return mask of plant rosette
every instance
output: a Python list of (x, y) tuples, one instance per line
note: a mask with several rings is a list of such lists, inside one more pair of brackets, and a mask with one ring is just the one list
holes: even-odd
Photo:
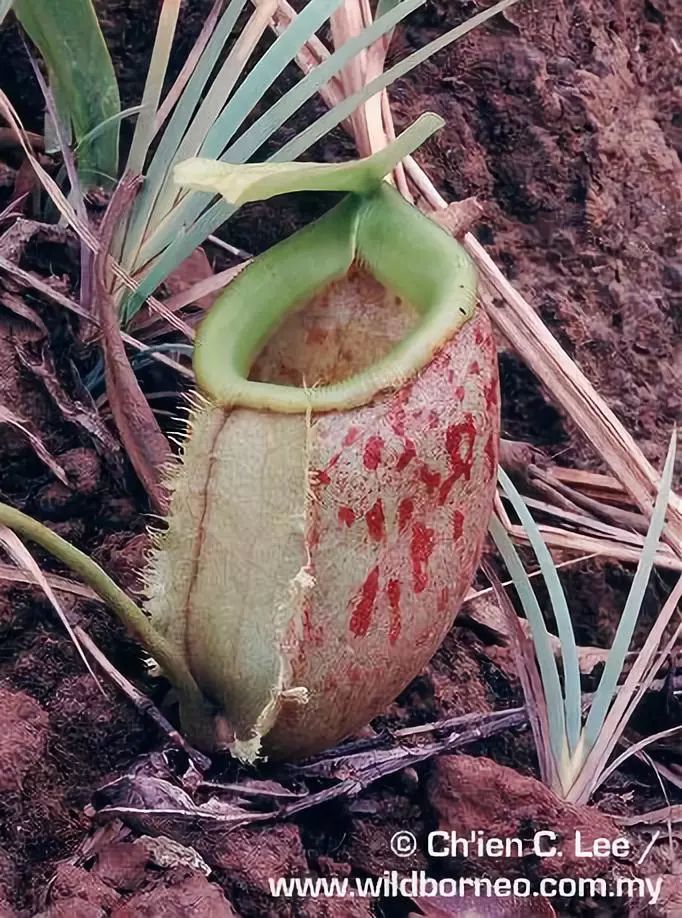
[(194, 159), (176, 168), (177, 183), (203, 191), (219, 192), (234, 205), (295, 190), (346, 191), (348, 195), (322, 218), (255, 259), (229, 286), (198, 329), (194, 363), (199, 390), (181, 460), (174, 472), (168, 526), (158, 537), (147, 575), (150, 620), (230, 725), (232, 751), (242, 759), (300, 757), (320, 751), (360, 728), (381, 712), (423, 667), (445, 637), (476, 571), (491, 512), (496, 479), (499, 421), (496, 349), (487, 317), (476, 306), (476, 274), (467, 254), (449, 235), (408, 203), (383, 179), (393, 166), (442, 123), (428, 114), (381, 153), (351, 164), (273, 164), (238, 166)]

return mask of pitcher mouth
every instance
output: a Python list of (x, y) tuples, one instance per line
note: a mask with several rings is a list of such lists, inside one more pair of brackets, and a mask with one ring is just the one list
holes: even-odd
[(333, 281), (286, 316), (266, 343), (253, 364), (249, 378), (255, 381), (313, 389), (342, 382), (363, 371), (387, 355), (411, 330), (419, 321), (419, 314), (414, 307), (378, 281), (356, 258), (349, 270), (343, 277)]
[[(201, 325), (196, 340), (194, 367), (200, 390), (214, 403), (227, 408), (242, 407), (286, 413), (302, 413), (346, 410), (367, 404), (382, 391), (400, 388), (428, 364), (434, 355), (474, 313), (476, 301), (476, 272), (464, 249), (443, 230), (403, 200), (393, 188), (385, 182), (369, 196), (350, 195), (319, 220), (256, 258), (230, 285)], [(335, 280), (345, 276), (355, 261), (359, 263), (382, 285), (415, 308), (418, 320), (387, 354), (369, 366), (337, 382), (309, 388), (248, 379), (255, 360), (284, 319)]]

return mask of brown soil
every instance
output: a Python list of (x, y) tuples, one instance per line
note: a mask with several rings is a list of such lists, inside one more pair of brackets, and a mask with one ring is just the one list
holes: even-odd
[[(682, 384), (679, 234), (680, 118), (675, 90), (682, 14), (674, 0), (529, 0), (413, 73), (391, 92), (398, 128), (427, 108), (444, 114), (448, 126), (421, 152), (421, 161), (447, 200), (476, 195), (486, 209), (477, 234), (656, 463), (660, 464), (673, 423), (680, 419)], [(405, 861), (390, 855), (389, 840), (397, 829), (411, 828), (421, 841), (431, 827), (472, 828), (503, 834), (538, 827), (613, 826), (598, 813), (566, 807), (534, 781), (535, 763), (528, 733), (510, 733), (467, 749), (475, 758), (451, 755), (375, 785), (356, 802), (316, 809), (288, 824), (243, 829), (228, 836), (191, 838), (213, 871), (207, 880), (199, 865), (168, 857), (142, 831), (96, 829), (84, 808), (98, 787), (129, 772), (136, 760), (161, 748), (164, 738), (110, 687), (101, 695), (49, 607), (36, 591), (0, 580), (0, 915), (101, 916), (405, 915), (413, 908), (408, 901), (371, 906), (357, 901), (271, 901), (267, 875), (380, 875), (386, 870), (445, 869), (420, 852)], [(37, 517), (90, 553), (126, 588), (133, 588), (146, 542), (145, 499), (103, 432), (93, 432), (92, 415), (79, 381), (94, 365), (95, 350), (80, 341), (70, 320), (34, 294), (20, 296), (9, 280), (0, 282), (0, 401), (29, 423), (67, 473), (70, 485), (60, 484), (19, 433), (3, 425), (1, 497)], [(381, 722), (393, 726), (508, 706), (521, 700), (513, 663), (462, 626), (456, 626), (426, 672), (411, 684)], [(587, 446), (514, 355), (502, 349), (503, 422), (506, 435), (533, 443), (570, 464), (598, 468)], [(582, 644), (607, 645), (632, 574), (615, 565), (594, 564), (566, 577)], [(146, 56), (153, 37), (152, 3), (99, 0), (127, 106), (139, 101)], [(255, 253), (316, 211), (316, 202), (303, 198), (268, 209), (249, 207), (224, 232), (231, 242)], [(117, 667), (149, 689), (138, 650), (99, 606), (73, 599), (64, 603), (73, 621), (84, 626)], [(40, 100), (13, 28), (0, 35), (0, 82), (31, 129), (40, 130)], [(476, 4), (431, 1), (396, 36), (391, 55), (398, 56), (473, 14)], [(73, 293), (77, 280), (73, 246), (47, 233), (27, 246), (20, 263)], [(635, 769), (608, 785), (608, 804), (621, 811), (629, 794), (635, 811), (663, 804), (649, 772)], [(23, 173), (14, 151), (0, 151), (0, 209)], [(210, 1), (185, 3), (182, 46), (186, 52)], [(350, 154), (350, 145), (339, 130), (316, 153), (330, 159)], [(500, 863), (449, 863), (452, 876), (475, 870), (510, 874)], [(661, 576), (646, 604), (644, 627), (670, 584)], [(177, 388), (177, 380), (148, 373), (145, 387)], [(98, 840), (95, 855), (79, 849), (94, 831)], [(619, 914), (620, 905), (610, 901), (604, 914)], [(578, 906), (565, 903), (563, 914), (578, 914)]]

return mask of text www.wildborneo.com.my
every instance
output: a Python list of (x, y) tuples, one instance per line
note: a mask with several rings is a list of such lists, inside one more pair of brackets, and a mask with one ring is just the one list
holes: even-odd
[(534, 886), (527, 878), (431, 878), (423, 871), (414, 871), (402, 877), (397, 871), (387, 871), (380, 877), (302, 877), (269, 879), (270, 892), (273, 897), (294, 898), (360, 898), (364, 899), (405, 897), (482, 898), (532, 898), (539, 897), (569, 899), (604, 898), (643, 899), (650, 905), (656, 904), (660, 895), (662, 878), (617, 877), (609, 881), (603, 878), (544, 877)]

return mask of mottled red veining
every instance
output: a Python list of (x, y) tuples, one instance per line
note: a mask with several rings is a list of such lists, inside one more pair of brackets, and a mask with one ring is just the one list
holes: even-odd
[(431, 409), (428, 413), (428, 428), (432, 429), (436, 428), (440, 422), (440, 418), (439, 414), (435, 411)]
[(435, 370), (440, 379), (442, 378), (442, 374), (446, 366), (449, 366), (451, 362), (451, 357), (447, 347), (442, 344), (434, 353), (429, 368)]
[(354, 523), (355, 519), (355, 513), (351, 508), (346, 506), (341, 506), (338, 511), (338, 518), (340, 523), (344, 523), (348, 528)]
[(389, 417), (389, 422), (396, 435), (400, 437), (404, 437), (405, 429), (405, 410), (402, 404), (398, 404), (392, 411)]
[(376, 541), (381, 541), (385, 535), (385, 520), (383, 506), (381, 499), (377, 499), (371, 509), (366, 513), (365, 517), (370, 537)]
[(313, 624), (312, 613), (312, 604), (310, 600), (306, 599), (303, 604), (303, 640), (299, 646), (298, 651), (299, 663), (305, 658), (306, 650), (306, 645), (321, 646), (323, 643), (323, 635), (322, 628)]
[(309, 600), (303, 603), (303, 634), (304, 640), (309, 642), (312, 640), (313, 632), (311, 617), (311, 610)]
[(475, 330), (474, 337), (475, 343), (479, 345), (482, 344), (484, 338), (482, 329), (479, 325)]
[(323, 485), (329, 485), (331, 481), (331, 478), (326, 470), (320, 469), (322, 470), (317, 470), (317, 483)]
[(400, 607), (401, 589), (400, 582), (396, 579), (390, 579), (387, 585), (386, 590), (391, 612), (389, 627), (389, 640), (391, 644), (395, 643), (399, 636), (401, 629), (401, 616)]
[(382, 452), (384, 444), (383, 440), (380, 436), (373, 435), (367, 440), (364, 451), (363, 458), (364, 467), (372, 471), (377, 469), (381, 461)]
[(477, 376), (481, 374), (481, 369), (480, 365), (478, 361), (474, 361), (469, 365), (468, 372), (471, 375), (475, 375)]
[(455, 388), (453, 393), (455, 398), (459, 401), (462, 402), (465, 396), (465, 391), (464, 387), (460, 385)]
[(399, 472), (403, 470), (411, 461), (416, 455), (416, 449), (413, 442), (409, 438), (404, 440), (404, 448), (402, 453), (399, 457), (396, 466), (396, 470)]
[(496, 355), (496, 346), (494, 337), (489, 326), (484, 332), (482, 329), (482, 338), (481, 342), (485, 351), (491, 355)]
[(496, 451), (496, 438), (494, 433), (491, 433), (486, 442), (484, 452), (488, 467), (488, 480), (492, 479), (496, 471), (497, 464)]
[(484, 388), (486, 409), (490, 411), (492, 409), (497, 406), (498, 396), (498, 386), (497, 379), (494, 378), (488, 382)]
[(414, 385), (414, 381), (412, 381), (407, 383), (403, 386), (394, 394), (394, 398), (397, 403), (403, 405), (407, 403), (411, 397)]
[(439, 594), (437, 605), (437, 609), (439, 612), (443, 612), (447, 609), (449, 602), (449, 590), (448, 586), (444, 586), (441, 590)]
[(324, 343), (329, 335), (328, 331), (318, 327), (314, 327), (309, 329), (306, 335), (306, 343), (309, 344), (319, 345)]
[(438, 498), (438, 505), (443, 506), (447, 500), (454, 484), (458, 477), (456, 474), (452, 474), (442, 482), (439, 489)]
[(338, 686), (338, 681), (336, 677), (336, 674), (332, 672), (327, 674), (324, 679), (323, 688), (326, 691), (335, 691)]
[(358, 438), (361, 432), (360, 428), (351, 425), (348, 429), (343, 441), (343, 446), (348, 446), (353, 444)]
[(307, 523), (305, 530), (305, 537), (306, 545), (310, 559), (319, 546), (321, 535), (321, 530), (320, 509), (322, 502), (320, 495), (321, 489), (329, 484), (329, 479), (325, 472), (319, 471), (317, 477), (311, 481), (311, 489), (315, 499), (310, 501)]
[(398, 523), (400, 532), (404, 532), (410, 522), (414, 509), (414, 502), (412, 498), (406, 497), (401, 500), (398, 507)]
[(379, 569), (376, 565), (370, 572), (362, 585), (359, 598), (353, 611), (350, 622), (350, 628), (353, 633), (358, 636), (364, 636), (369, 629), (377, 595), (379, 583)]
[(473, 462), (473, 448), (477, 431), (473, 415), (467, 414), (463, 422), (448, 427), (446, 433), (446, 448), (449, 454), (453, 472), (458, 476), (470, 481)]
[(320, 540), (320, 524), (319, 515), (315, 513), (310, 522), (306, 535), (307, 546), (309, 551), (313, 551), (318, 548)]
[(422, 592), (428, 584), (428, 563), (435, 544), (434, 530), (425, 526), (421, 523), (415, 523), (412, 530), (410, 549), (412, 564), (414, 587), (416, 593)]
[(464, 529), (464, 516), (463, 512), (459, 510), (455, 510), (453, 517), (453, 539), (456, 543), (461, 537)]
[(430, 644), (432, 640), (434, 630), (432, 627), (428, 626), (419, 633), (414, 640), (414, 645), (415, 651), (421, 650), (422, 647), (426, 644)]
[(441, 476), (439, 472), (429, 469), (427, 465), (422, 465), (419, 472), (420, 479), (426, 486), (429, 493), (432, 493), (441, 484)]
[(342, 451), (335, 453), (325, 467), (326, 471), (328, 472), (335, 467), (342, 455)]

